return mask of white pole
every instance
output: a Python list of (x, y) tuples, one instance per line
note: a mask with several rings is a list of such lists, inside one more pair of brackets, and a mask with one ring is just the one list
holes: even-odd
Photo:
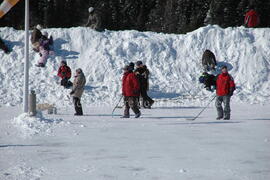
[(25, 0), (25, 47), (24, 52), (25, 56), (24, 69), (24, 91), (23, 104), (24, 112), (27, 113), (28, 111), (28, 103), (29, 85), (29, 0)]

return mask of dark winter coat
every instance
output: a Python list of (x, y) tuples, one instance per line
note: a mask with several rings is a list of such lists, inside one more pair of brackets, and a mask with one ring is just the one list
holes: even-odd
[(140, 96), (140, 89), (139, 82), (135, 74), (136, 73), (130, 72), (126, 73), (128, 74), (125, 73), (122, 80), (122, 84), (123, 88), (122, 86), (123, 95), (129, 97), (136, 97)]
[(149, 75), (150, 73), (146, 66), (142, 66), (144, 67), (137, 68), (135, 71), (135, 73), (139, 81), (140, 87), (141, 90), (144, 91), (148, 90), (149, 85), (148, 81), (149, 79)]
[(61, 66), (59, 67), (57, 76), (58, 76), (63, 79), (65, 78), (70, 79), (71, 77), (71, 70), (69, 66), (65, 65), (63, 66)]
[(245, 16), (245, 21), (244, 23), (246, 27), (252, 27), (250, 28), (254, 27), (257, 27), (259, 24), (259, 17), (258, 13), (254, 10), (251, 10), (247, 12)]
[(33, 44), (37, 42), (39, 42), (39, 41), (42, 36), (42, 34), (40, 30), (36, 28), (35, 27), (31, 35), (31, 43)]
[(235, 83), (231, 75), (227, 73), (223, 73), (217, 76), (216, 85), (216, 94), (219, 96), (224, 96), (232, 94), (235, 89)]
[(213, 68), (214, 67), (216, 66), (216, 59), (214, 53), (213, 53), (209, 50), (205, 50), (202, 57), (202, 65), (205, 66), (209, 67), (209, 66)]

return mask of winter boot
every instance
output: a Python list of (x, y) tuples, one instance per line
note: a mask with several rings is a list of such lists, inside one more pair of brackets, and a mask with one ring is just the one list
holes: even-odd
[(130, 116), (128, 115), (125, 115), (121, 116), (121, 118), (130, 118)]
[(141, 116), (141, 112), (140, 112), (136, 114), (135, 113), (135, 118), (139, 118)]
[(42, 63), (38, 63), (40, 64), (37, 64), (34, 66), (39, 67), (44, 67), (46, 66)]
[(216, 120), (220, 120), (224, 117), (217, 117)]

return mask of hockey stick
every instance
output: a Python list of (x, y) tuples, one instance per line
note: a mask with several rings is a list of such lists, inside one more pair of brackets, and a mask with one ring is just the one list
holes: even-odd
[(119, 101), (114, 108), (112, 112), (112, 118), (114, 116), (114, 112), (118, 106), (121, 101), (123, 97), (123, 95), (122, 95)]
[(193, 121), (197, 119), (205, 110), (207, 107), (208, 109), (208, 107), (212, 101), (216, 98), (216, 94), (207, 105), (198, 113), (198, 115), (193, 118), (189, 118), (185, 120)]

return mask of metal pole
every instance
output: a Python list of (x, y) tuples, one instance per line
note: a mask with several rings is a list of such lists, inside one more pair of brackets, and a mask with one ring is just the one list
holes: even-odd
[(27, 113), (28, 111), (28, 103), (29, 85), (29, 0), (25, 0), (25, 46), (24, 53), (25, 57), (24, 68), (24, 91), (23, 104), (24, 112)]

